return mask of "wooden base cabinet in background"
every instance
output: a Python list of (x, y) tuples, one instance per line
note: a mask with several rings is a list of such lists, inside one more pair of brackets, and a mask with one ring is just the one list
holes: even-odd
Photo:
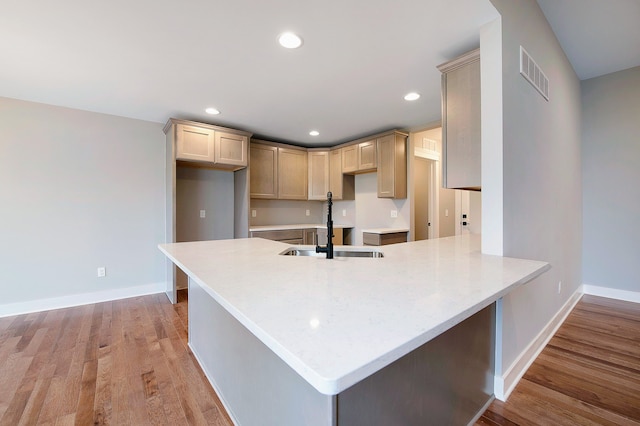
[(407, 234), (406, 230), (401, 232), (378, 233), (372, 232), (363, 232), (363, 245), (368, 246), (379, 246), (398, 243), (403, 243), (407, 242)]

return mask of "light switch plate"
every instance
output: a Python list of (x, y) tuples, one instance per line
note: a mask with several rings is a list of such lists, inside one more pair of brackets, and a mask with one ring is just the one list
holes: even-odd
[(257, 215), (257, 211), (254, 209), (252, 209), (251, 212), (251, 216), (255, 218)]
[(391, 218), (397, 218), (398, 214), (397, 210), (391, 210)]
[(200, 210), (200, 218), (205, 218), (206, 216), (206, 211), (204, 210)]

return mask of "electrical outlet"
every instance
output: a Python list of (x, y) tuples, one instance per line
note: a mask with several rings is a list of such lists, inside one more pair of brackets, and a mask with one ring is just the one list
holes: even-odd
[(342, 211), (342, 216), (345, 217), (346, 217), (347, 213), (347, 211), (348, 210), (344, 209)]
[(205, 218), (206, 216), (206, 211), (204, 210), (200, 210), (200, 214), (199, 212), (200, 218)]
[(105, 277), (106, 275), (106, 268), (104, 267), (98, 267), (97, 270), (97, 277)]
[(306, 213), (305, 211), (306, 216), (310, 216), (310, 210), (308, 209), (306, 209)]
[(447, 209), (445, 209), (445, 217), (448, 217), (449, 215), (449, 210)]
[(391, 214), (390, 212), (391, 218), (396, 218), (398, 217), (398, 213), (397, 210), (391, 210)]
[(562, 281), (559, 281), (558, 284), (558, 294), (561, 294), (562, 286)]
[(252, 209), (251, 212), (251, 216), (255, 218), (257, 215), (257, 211), (254, 209)]

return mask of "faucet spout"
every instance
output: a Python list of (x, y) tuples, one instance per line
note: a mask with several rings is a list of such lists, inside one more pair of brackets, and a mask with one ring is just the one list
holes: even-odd
[(316, 253), (326, 253), (326, 259), (333, 259), (334, 252), (333, 243), (333, 231), (332, 208), (332, 192), (328, 192), (327, 195), (328, 206), (327, 225), (327, 244), (324, 248), (319, 245), (316, 246)]

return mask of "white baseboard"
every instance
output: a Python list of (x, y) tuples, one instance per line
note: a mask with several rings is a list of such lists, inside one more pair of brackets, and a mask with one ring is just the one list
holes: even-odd
[(640, 292), (637, 292), (625, 290), (615, 289), (604, 287), (596, 286), (588, 284), (582, 284), (583, 293), (586, 294), (608, 298), (631, 302), (636, 303), (640, 303)]
[(164, 292), (166, 289), (166, 282), (159, 282), (138, 286), (101, 291), (96, 292), (57, 297), (9, 304), (0, 305), (0, 318), (4, 317), (57, 309), (103, 302)]
[(494, 381), (494, 393), (497, 400), (506, 401), (508, 397), (524, 374), (533, 362), (548, 343), (582, 296), (582, 289), (580, 286), (558, 312), (549, 322), (538, 335), (518, 357), (507, 370), (505, 374), (501, 376), (496, 375)]

